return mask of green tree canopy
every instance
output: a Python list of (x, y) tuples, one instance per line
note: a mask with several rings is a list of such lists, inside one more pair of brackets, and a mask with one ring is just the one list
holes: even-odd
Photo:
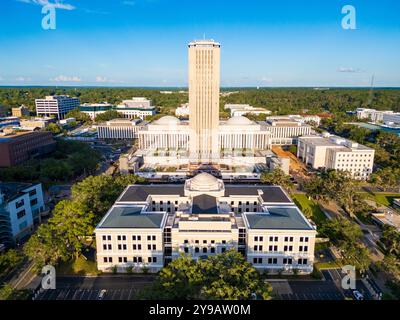
[(209, 257), (203, 260), (194, 260), (189, 256), (182, 256), (172, 262), (161, 270), (157, 279), (153, 286), (142, 292), (142, 298), (149, 299), (177, 299), (181, 300), (194, 299), (227, 300), (247, 300), (255, 298), (260, 299), (267, 300), (271, 298), (271, 286), (263, 281), (257, 270), (249, 263), (245, 259), (241, 254), (232, 250), (230, 250), (224, 253)]
[(285, 174), (280, 168), (276, 168), (271, 172), (264, 172), (261, 174), (260, 181), (263, 183), (273, 185), (278, 185), (283, 187), (284, 188), (289, 191), (293, 190), (294, 185), (293, 184), (290, 179), (290, 176)]

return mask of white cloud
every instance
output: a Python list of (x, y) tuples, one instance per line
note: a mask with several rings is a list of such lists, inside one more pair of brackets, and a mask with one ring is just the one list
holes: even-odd
[(268, 83), (272, 83), (273, 82), (272, 78), (266, 77), (265, 76), (260, 79), (262, 82)]
[(129, 6), (134, 6), (135, 5), (135, 1), (130, 1), (126, 0), (121, 2), (123, 3), (121, 4)]
[(57, 9), (72, 10), (76, 9), (76, 7), (70, 4), (66, 3), (62, 0), (53, 0), (56, 2), (51, 2), (48, 0), (15, 0), (18, 2), (29, 4), (41, 5), (42, 6), (51, 5), (55, 7)]
[(358, 68), (346, 67), (340, 67), (338, 70), (338, 72), (345, 73), (363, 73), (364, 71)]
[(98, 76), (96, 78), (96, 82), (102, 82), (103, 83), (108, 82), (106, 77)]
[(26, 77), (20, 76), (16, 78), (16, 81), (24, 82), (26, 81), (30, 81), (31, 79), (30, 77)]
[(111, 13), (107, 11), (96, 10), (90, 9), (89, 9), (84, 9), (85, 12), (91, 14), (106, 15)]
[(0, 81), (3, 81), (4, 79), (1, 75), (0, 77)]
[(60, 75), (54, 78), (55, 79), (50, 79), (51, 81), (60, 82), (80, 82), (81, 80), (81, 78), (77, 76), (70, 76)]

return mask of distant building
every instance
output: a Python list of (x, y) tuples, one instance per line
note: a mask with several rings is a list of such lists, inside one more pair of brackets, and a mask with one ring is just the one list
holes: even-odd
[(315, 169), (319, 169), (323, 168), (347, 171), (356, 179), (364, 180), (368, 179), (373, 169), (375, 150), (373, 149), (349, 140), (336, 136), (325, 135), (327, 136), (309, 136), (299, 137), (298, 141), (297, 156), (300, 159), (305, 163)]
[(309, 125), (287, 117), (268, 117), (265, 125), (267, 130), (271, 131), (271, 143), (275, 145), (289, 145), (296, 144), (299, 136), (309, 135), (313, 133), (312, 127)]
[(364, 119), (369, 120), (374, 123), (384, 123), (388, 125), (400, 125), (400, 113), (396, 113), (390, 110), (383, 111), (379, 110), (363, 108), (357, 108), (356, 110), (356, 114), (358, 119)]
[(283, 171), (286, 175), (289, 175), (290, 171), (290, 158), (288, 157), (282, 157), (277, 155), (271, 151), (268, 151), (266, 164), (270, 172), (274, 171), (275, 169), (279, 169)]
[(46, 96), (45, 99), (35, 99), (36, 109), (37, 115), (46, 116), (55, 116), (58, 120), (64, 119), (67, 113), (78, 108), (80, 104), (79, 98), (73, 98), (67, 95), (57, 95), (53, 96)]
[(189, 117), (190, 112), (189, 108), (189, 104), (188, 103), (184, 103), (186, 104), (183, 104), (175, 110), (175, 115), (178, 117), (182, 117), (186, 118)]
[(40, 118), (22, 119), (20, 122), (20, 129), (23, 130), (32, 131), (40, 129), (43, 129), (47, 127), (49, 123), (57, 121), (55, 119), (55, 118), (46, 117), (42, 117)]
[(20, 107), (12, 108), (12, 116), (17, 117), (21, 117), (30, 116), (30, 112), (28, 108), (26, 106), (22, 105)]
[(41, 219), (40, 213), (44, 211), (45, 207), (42, 189), (42, 184), (12, 183), (0, 183), (0, 243), (8, 246), (12, 246), (19, 242), (22, 239), (33, 232), (34, 223), (39, 223)]
[(127, 187), (96, 228), (97, 268), (105, 272), (112, 272), (114, 267), (119, 272), (127, 272), (128, 268), (132, 268), (134, 272), (140, 272), (145, 266), (151, 272), (157, 272), (164, 266), (181, 255), (190, 255), (194, 260), (203, 259), (232, 249), (243, 254), (248, 262), (261, 271), (267, 270), (270, 274), (285, 273), (290, 274), (296, 271), (302, 274), (310, 274), (313, 268), (316, 228), (307, 220), (299, 209), (282, 188), (278, 186), (225, 185), (224, 182), (206, 173), (202, 173), (186, 181), (184, 185), (132, 185)]
[(14, 117), (15, 116), (11, 117), (6, 117), (0, 118), (0, 129), (2, 129), (6, 127), (12, 127), (19, 126), (20, 124), (20, 119), (18, 117)]
[(247, 114), (251, 114), (258, 115), (262, 114), (267, 115), (272, 113), (268, 110), (263, 108), (256, 108), (247, 104), (225, 104), (224, 109), (229, 109), (231, 113), (231, 117), (238, 116), (243, 116)]
[(371, 216), (374, 221), (378, 224), (382, 226), (387, 225), (387, 226), (391, 226), (397, 229), (398, 232), (400, 232), (400, 214), (396, 211), (382, 209), (380, 210), (376, 210), (379, 212), (373, 212)]
[(118, 105), (113, 109), (120, 113), (126, 118), (130, 119), (139, 118), (143, 120), (148, 116), (152, 116), (156, 114), (156, 108), (151, 105), (151, 100), (141, 97), (135, 97), (129, 100), (123, 100), (121, 104)]
[(400, 112), (395, 113), (393, 112), (391, 113), (384, 113), (383, 116), (383, 120), (384, 124), (389, 126), (392, 125), (396, 126), (400, 126)]
[(1, 105), (0, 106), (0, 117), (4, 117), (6, 114), (5, 107)]
[(59, 119), (59, 123), (64, 126), (67, 125), (72, 124), (70, 123), (76, 122), (76, 118), (70, 117), (71, 118), (67, 118), (60, 120)]
[(90, 116), (90, 117), (93, 121), (98, 115), (105, 113), (105, 112), (113, 109), (113, 105), (110, 104), (106, 102), (101, 102), (103, 103), (86, 103), (80, 106), (79, 110), (84, 113)]
[(119, 119), (115, 119), (106, 122), (105, 124), (99, 124), (97, 127), (98, 139), (125, 139), (132, 140), (138, 137), (137, 133), (138, 133), (139, 129), (147, 123), (140, 121), (142, 120)]
[(15, 133), (8, 135), (0, 135), (0, 167), (9, 167), (21, 164), (31, 158), (52, 152), (55, 148), (55, 142), (51, 133), (49, 132), (21, 132), (19, 133)]

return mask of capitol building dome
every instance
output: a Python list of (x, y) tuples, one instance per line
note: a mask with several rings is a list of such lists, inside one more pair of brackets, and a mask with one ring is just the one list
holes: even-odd
[(222, 187), (223, 189), (222, 181), (218, 179), (212, 175), (204, 172), (197, 175), (191, 179), (188, 180), (188, 186), (190, 190), (197, 191), (214, 191), (221, 190)]
[(154, 122), (154, 124), (159, 125), (165, 125), (169, 126), (178, 125), (180, 124), (180, 120), (177, 118), (173, 116), (164, 116)]
[(227, 125), (238, 126), (249, 125), (254, 124), (254, 122), (247, 118), (243, 116), (235, 116), (231, 118), (226, 122)]

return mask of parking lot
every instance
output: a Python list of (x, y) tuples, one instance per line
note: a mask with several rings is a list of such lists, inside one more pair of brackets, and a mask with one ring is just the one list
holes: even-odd
[(138, 293), (144, 288), (149, 285), (154, 281), (154, 275), (148, 275), (146, 276), (111, 276), (89, 277), (58, 277), (56, 281), (56, 290), (42, 290), (35, 296), (35, 300), (98, 300), (101, 291), (106, 290), (102, 300), (129, 300), (137, 298)]
[[(98, 300), (101, 290), (97, 289), (57, 289), (55, 290), (45, 290), (37, 296), (36, 300)], [(115, 289), (107, 290), (102, 300), (134, 300), (137, 296), (138, 290), (132, 288), (130, 289)]]
[[(272, 282), (272, 285), (276, 292), (279, 298), (283, 300), (343, 300), (344, 296), (341, 292), (332, 281), (306, 280), (299, 281), (295, 280), (291, 281), (282, 280), (282, 282)], [(282, 290), (280, 289), (285, 288)]]

